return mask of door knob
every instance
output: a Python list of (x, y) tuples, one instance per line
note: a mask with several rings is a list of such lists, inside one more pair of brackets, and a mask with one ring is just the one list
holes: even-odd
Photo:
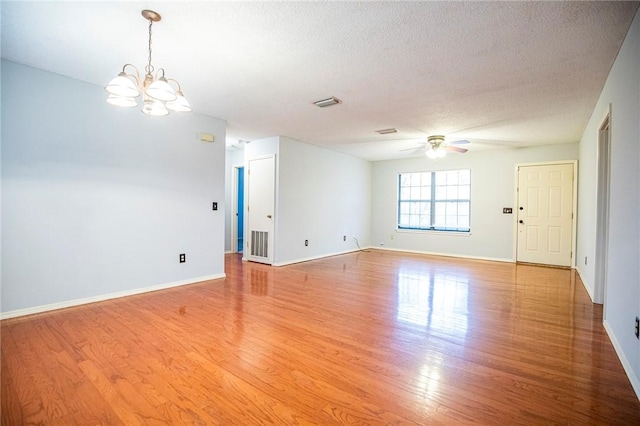
[(523, 207), (519, 207), (519, 210), (523, 210)]
[(267, 218), (271, 219), (272, 217), (272, 215), (267, 215)]
[(521, 224), (524, 224), (523, 220), (519, 220), (520, 225)]

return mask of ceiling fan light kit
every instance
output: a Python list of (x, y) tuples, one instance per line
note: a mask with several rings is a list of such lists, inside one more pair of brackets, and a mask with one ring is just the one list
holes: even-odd
[[(121, 72), (104, 88), (109, 94), (106, 103), (120, 107), (134, 107), (138, 105), (136, 98), (142, 94), (142, 113), (153, 116), (164, 116), (169, 114), (169, 110), (179, 112), (189, 112), (193, 110), (182, 92), (179, 82), (174, 79), (166, 78), (164, 69), (160, 68), (154, 73), (155, 69), (152, 64), (152, 24), (161, 20), (161, 16), (157, 12), (149, 10), (143, 10), (141, 14), (149, 23), (148, 54), (148, 62), (145, 68), (145, 78), (141, 79), (137, 68), (133, 65), (128, 63), (123, 66)], [(134, 73), (126, 73), (129, 68), (133, 69)], [(171, 83), (175, 84), (176, 88), (172, 87)]]
[(445, 136), (441, 135), (432, 135), (427, 138), (427, 143), (428, 147), (425, 152), (425, 154), (428, 158), (433, 159), (443, 158), (446, 154), (447, 151), (451, 151), (460, 153), (464, 153), (468, 151), (467, 149), (450, 145), (456, 145), (467, 144), (470, 142), (467, 140), (460, 140), (454, 141), (449, 143), (445, 142)]

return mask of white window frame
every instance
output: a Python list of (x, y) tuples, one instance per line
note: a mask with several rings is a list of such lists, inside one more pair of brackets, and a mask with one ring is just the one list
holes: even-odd
[[(398, 174), (397, 191), (396, 230), (402, 232), (438, 232), (470, 235), (471, 229), (471, 169), (456, 169), (454, 170), (441, 170), (410, 172), (402, 172)], [(451, 221), (455, 217), (456, 224), (446, 223), (438, 222), (438, 218), (442, 218), (442, 214), (437, 214), (438, 206), (445, 202), (451, 209), (455, 204), (456, 214), (449, 216)], [(451, 177), (453, 171), (459, 174), (456, 183), (446, 182), (447, 177)], [(461, 182), (460, 172), (467, 172), (468, 182)], [(460, 204), (466, 204), (467, 209), (460, 215), (458, 211)], [(403, 185), (403, 176), (414, 184)], [(464, 226), (464, 216), (468, 216), (467, 227)], [(436, 181), (441, 183), (444, 178), (445, 185), (436, 185)], [(428, 212), (420, 213), (420, 210), (428, 207)], [(429, 180), (427, 185), (422, 182), (428, 176)], [(443, 191), (447, 194), (444, 197), (437, 195)], [(418, 213), (407, 213), (407, 210), (414, 212), (418, 211)], [(414, 197), (420, 192), (420, 198)], [(403, 205), (411, 207), (403, 209)], [(459, 225), (462, 217), (463, 225)], [(424, 225), (426, 217), (428, 224)], [(418, 222), (410, 224), (412, 220)], [(417, 205), (410, 206), (413, 203)], [(416, 185), (417, 181), (421, 182)], [(461, 198), (457, 197), (461, 194)]]

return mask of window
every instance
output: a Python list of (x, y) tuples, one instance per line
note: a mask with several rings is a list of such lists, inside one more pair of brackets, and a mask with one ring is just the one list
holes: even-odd
[(399, 178), (398, 203), (398, 229), (470, 232), (470, 169), (457, 170), (424, 172), (400, 173)]

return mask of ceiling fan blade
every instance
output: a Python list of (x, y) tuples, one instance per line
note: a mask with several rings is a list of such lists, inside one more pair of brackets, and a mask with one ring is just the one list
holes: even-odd
[(447, 145), (461, 145), (467, 144), (471, 143), (467, 140), (457, 140), (455, 141), (447, 142)]
[(444, 147), (449, 151), (451, 151), (461, 153), (465, 153), (469, 150), (468, 149), (451, 146), (447, 145), (449, 146)]
[(426, 144), (424, 143), (420, 143), (416, 146), (399, 150), (399, 152), (413, 151), (418, 152), (419, 152), (426, 149)]

